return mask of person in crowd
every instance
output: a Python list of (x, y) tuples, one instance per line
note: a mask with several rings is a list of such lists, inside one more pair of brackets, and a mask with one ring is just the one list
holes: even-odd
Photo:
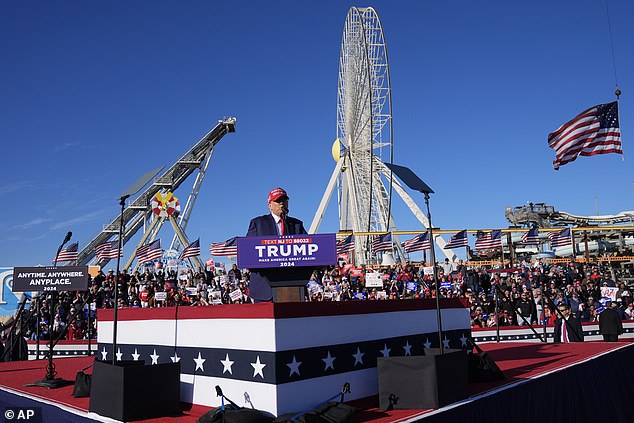
[(515, 308), (518, 316), (517, 321), (520, 326), (531, 324), (533, 325), (537, 324), (537, 312), (535, 302), (529, 298), (529, 292), (524, 292), (520, 294), (520, 298), (517, 302)]

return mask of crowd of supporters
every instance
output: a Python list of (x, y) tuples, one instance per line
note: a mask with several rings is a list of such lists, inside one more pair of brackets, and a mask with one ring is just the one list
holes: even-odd
[[(616, 276), (613, 268), (573, 263), (550, 265), (540, 260), (519, 262), (511, 269), (468, 267), (461, 261), (452, 264), (447, 260), (437, 266), (441, 298), (464, 298), (470, 306), (472, 327), (491, 327), (496, 325), (496, 314), (502, 326), (549, 323), (555, 318), (554, 309), (560, 303), (569, 304), (574, 314), (583, 322), (594, 322), (603, 307), (604, 288), (611, 288), (623, 320), (634, 319), (633, 292)], [(116, 285), (114, 272), (100, 273), (90, 280), (88, 292), (59, 292), (52, 311), (49, 296), (40, 296), (32, 301), (27, 324), (23, 334), (30, 339), (49, 340), (49, 320), (53, 319), (53, 337), (65, 339), (85, 339), (89, 336), (96, 338), (96, 319), (98, 309), (114, 307), (114, 288), (118, 286), (118, 306), (136, 308), (184, 306), (208, 306), (249, 302), (249, 272), (240, 270), (234, 264), (227, 272), (223, 269), (167, 271), (149, 269), (131, 274), (123, 270)], [(362, 301), (436, 298), (431, 269), (408, 263), (381, 267), (334, 266), (315, 270), (306, 289), (306, 301)]]

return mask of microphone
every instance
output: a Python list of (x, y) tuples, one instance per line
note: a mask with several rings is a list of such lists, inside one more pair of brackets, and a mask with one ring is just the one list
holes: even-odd
[(72, 232), (70, 230), (66, 235), (62, 243), (58, 248), (55, 258), (53, 262), (53, 265), (56, 265), (58, 260), (59, 255), (64, 245), (70, 240), (72, 236)]
[(285, 229), (285, 233), (288, 234), (288, 230), (287, 216), (289, 211), (287, 207), (286, 206), (282, 206), (282, 212), (280, 217), (283, 222), (284, 227)]

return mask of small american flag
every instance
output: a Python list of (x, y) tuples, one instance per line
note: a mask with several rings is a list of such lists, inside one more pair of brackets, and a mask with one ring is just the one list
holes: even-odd
[(475, 245), (475, 249), (480, 251), (489, 249), (502, 248), (501, 235), (501, 230), (494, 230), (485, 234), (484, 234), (476, 239)]
[(431, 244), (428, 237), (428, 232), (420, 234), (411, 239), (404, 242), (403, 245), (405, 252), (409, 253), (413, 252), (426, 250), (431, 248)]
[(371, 248), (374, 253), (386, 251), (390, 251), (393, 249), (392, 242), (391, 233), (386, 233), (388, 234), (378, 235), (373, 238)]
[(559, 247), (572, 245), (572, 241), (571, 232), (570, 228), (567, 228), (557, 232), (550, 232), (548, 235), (551, 244), (551, 248), (555, 248)]
[(140, 264), (151, 262), (162, 257), (163, 252), (161, 246), (161, 240), (159, 239), (147, 244), (142, 246), (137, 249), (136, 254), (137, 259)]
[(78, 257), (78, 243), (76, 242), (71, 244), (62, 250), (58, 255), (57, 260), (54, 264), (63, 262), (72, 261), (76, 261)]
[[(115, 241), (110, 241), (103, 243), (99, 245), (95, 248), (97, 260), (103, 260), (116, 259), (118, 256), (118, 240), (113, 240)], [(122, 251), (119, 256), (123, 256)]]
[(539, 245), (539, 241), (538, 228), (535, 224), (530, 230), (523, 234), (521, 238), (522, 240), (522, 244), (527, 245)]
[(193, 242), (182, 251), (179, 257), (180, 260), (183, 260), (187, 258), (196, 257), (200, 255), (200, 243), (198, 238), (197, 240)]
[(445, 249), (449, 249), (463, 247), (469, 246), (468, 245), (467, 230), (463, 230), (451, 237), (451, 238), (447, 244), (442, 248)]
[(355, 247), (355, 242), (354, 235), (350, 235), (345, 238), (337, 241), (336, 248), (337, 254), (340, 254), (352, 251)]
[(555, 170), (567, 163), (574, 161), (579, 155), (584, 156), (613, 153), (622, 154), (622, 149), (618, 115), (618, 101), (606, 104), (601, 104), (587, 109), (570, 121), (564, 124), (548, 136), (549, 146), (555, 150), (556, 158), (553, 162)]
[(224, 242), (216, 243), (212, 243), (210, 247), (210, 252), (212, 256), (237, 256), (237, 237), (234, 237)]

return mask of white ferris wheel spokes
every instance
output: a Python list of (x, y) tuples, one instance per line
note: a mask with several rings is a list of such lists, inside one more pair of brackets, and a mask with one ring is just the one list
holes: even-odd
[[(392, 163), (393, 151), (392, 107), (389, 64), (386, 44), (380, 20), (374, 8), (360, 8), (352, 7), (347, 14), (342, 37), (338, 77), (337, 122), (337, 138), (333, 147), (333, 155), (337, 163), (309, 231), (313, 234), (317, 230), (336, 184), (338, 189), (339, 229), (343, 231), (364, 232), (392, 232), (396, 230), (391, 214), (392, 189), (395, 183), (389, 170), (383, 163)], [(355, 235), (355, 262), (359, 264), (376, 262), (377, 258), (371, 254), (368, 236)], [(427, 227), (427, 219), (413, 208), (411, 198), (404, 198), (399, 185), (398, 192), (413, 213)], [(394, 253), (397, 259), (403, 262), (405, 254), (397, 236), (392, 236), (395, 246)]]

